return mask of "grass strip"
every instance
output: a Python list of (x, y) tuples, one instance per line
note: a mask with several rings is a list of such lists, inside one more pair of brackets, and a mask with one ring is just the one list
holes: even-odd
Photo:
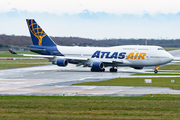
[[(180, 73), (180, 71), (178, 70), (175, 71), (171, 70), (163, 70), (165, 71), (161, 70), (158, 70), (158, 73)], [(145, 72), (150, 72), (154, 73), (154, 71), (147, 71)]]
[(168, 65), (160, 67), (159, 70), (180, 70), (180, 65), (174, 64), (170, 64), (172, 65)]
[[(21, 55), (14, 55), (12, 54), (8, 51), (0, 51), (0, 57), (13, 57), (11, 58), (18, 57), (16, 58), (21, 57), (25, 57)], [(16, 52), (15, 50), (16, 53), (21, 54), (29, 54), (38, 55), (38, 54), (28, 51), (18, 51)]]
[[(116, 78), (111, 80), (103, 81), (91, 82), (87, 82), (75, 84), (73, 85), (82, 85), (99, 86), (141, 86), (158, 87), (171, 87), (169, 88), (180, 90), (180, 78), (178, 77), (174, 77), (170, 78), (172, 77), (166, 78), (168, 77), (153, 78), (149, 78), (143, 77), (145, 78)], [(152, 83), (145, 83), (145, 79), (152, 79)], [(171, 80), (175, 80), (175, 82), (173, 83), (171, 83)]]
[(0, 60), (0, 69), (5, 69), (14, 68), (27, 67), (41, 65), (51, 64), (52, 63), (48, 62), (48, 59), (18, 59), (16, 60)]
[(167, 51), (176, 50), (180, 49), (180, 48), (163, 48)]
[(158, 74), (152, 73), (136, 73), (131, 76), (180, 76), (180, 74), (174, 73), (156, 73)]
[(180, 95), (154, 95), (154, 98), (149, 95), (141, 97), (74, 97), (46, 96), (0, 96), (0, 119), (52, 119), (50, 120), (59, 119), (78, 119), (82, 120), (87, 119), (179, 119), (180, 115), (180, 109), (179, 111), (180, 105)]

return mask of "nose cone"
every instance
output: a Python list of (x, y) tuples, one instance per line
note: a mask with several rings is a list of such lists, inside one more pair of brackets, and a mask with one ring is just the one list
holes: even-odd
[(174, 58), (169, 52), (168, 54), (168, 58), (165, 60), (167, 60), (167, 64), (168, 63), (174, 60)]
[[(163, 58), (160, 57), (161, 64), (165, 64), (169, 63), (174, 60), (174, 57), (169, 53), (167, 52), (163, 55), (164, 57), (165, 58), (161, 57)], [(162, 53), (161, 52), (161, 54), (162, 54)]]
[(174, 57), (170, 54), (167, 56), (169, 57), (168, 60), (170, 62), (174, 60)]

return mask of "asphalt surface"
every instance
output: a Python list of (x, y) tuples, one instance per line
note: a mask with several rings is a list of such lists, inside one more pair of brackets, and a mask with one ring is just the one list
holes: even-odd
[[(145, 71), (143, 70), (135, 70), (132, 68), (120, 68), (117, 73), (110, 73), (108, 69), (107, 72), (90, 72), (90, 68), (84, 68), (78, 67), (78, 68), (73, 65), (69, 65), (66, 67), (59, 67), (55, 65), (46, 65), (42, 66), (39, 66), (23, 68), (9, 69), (0, 70), (0, 94), (3, 95), (46, 95), (69, 96), (139, 96), (149, 94), (180, 94), (180, 90), (173, 90), (169, 88), (159, 87), (139, 87), (117, 86), (73, 86), (73, 84), (83, 82), (109, 80), (113, 78), (124, 77), (133, 77), (129, 75), (133, 74), (131, 73), (140, 73)], [(139, 77), (141, 76), (132, 76), (134, 77)]]

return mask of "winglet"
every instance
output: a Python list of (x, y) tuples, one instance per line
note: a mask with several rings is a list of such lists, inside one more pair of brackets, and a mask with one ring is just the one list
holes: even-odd
[(17, 56), (17, 53), (11, 50), (8, 51), (12, 54), (16, 54)]

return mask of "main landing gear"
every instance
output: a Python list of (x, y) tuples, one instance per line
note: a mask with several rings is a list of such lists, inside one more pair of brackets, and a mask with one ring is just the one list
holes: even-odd
[(91, 72), (105, 72), (105, 68), (101, 69), (95, 69), (91, 68)]
[(117, 68), (116, 70), (114, 67), (109, 69), (111, 73), (112, 72), (117, 72)]
[[(91, 68), (91, 72), (105, 72), (105, 68), (101, 69), (95, 69)], [(108, 70), (111, 72), (117, 72), (117, 68), (116, 68), (113, 67)]]
[(154, 71), (155, 74), (159, 73), (158, 72), (159, 66), (157, 66)]

